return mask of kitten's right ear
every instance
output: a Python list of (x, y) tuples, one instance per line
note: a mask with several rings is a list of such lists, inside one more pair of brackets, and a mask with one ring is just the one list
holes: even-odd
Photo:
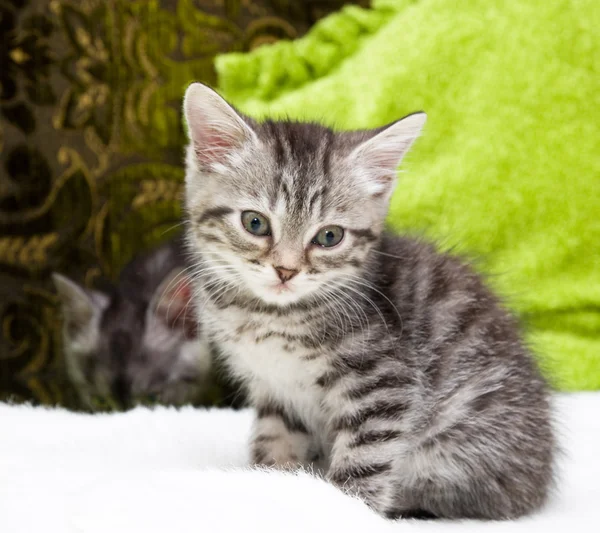
[(64, 319), (66, 327), (65, 331), (70, 338), (74, 338), (79, 336), (92, 326), (94, 319), (101, 313), (108, 303), (108, 297), (101, 293), (85, 289), (73, 281), (66, 277), (57, 273), (53, 273), (52, 278), (60, 300)]
[(184, 112), (190, 139), (199, 164), (207, 166), (214, 164), (223, 163), (228, 153), (240, 148), (247, 142), (256, 140), (256, 135), (236, 110), (212, 89), (200, 83), (193, 83), (187, 88), (184, 99)]
[(357, 147), (350, 156), (353, 160), (354, 165), (362, 166), (365, 170), (363, 178), (368, 191), (375, 197), (382, 197), (389, 199), (394, 187), (397, 177), (396, 171), (399, 164), (421, 132), (426, 120), (426, 113), (418, 112), (407, 116), (381, 129), (371, 138)]

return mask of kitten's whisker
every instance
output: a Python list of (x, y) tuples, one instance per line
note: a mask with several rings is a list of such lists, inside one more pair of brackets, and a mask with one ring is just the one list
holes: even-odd
[[(163, 300), (168, 294), (172, 286), (180, 282), (181, 279), (186, 276), (189, 271), (194, 267), (189, 265), (180, 272), (171, 280), (169, 282), (160, 295), (156, 307), (158, 308), (162, 307)], [(167, 313), (165, 318), (168, 320), (168, 317), (170, 310), (171, 305), (173, 301), (183, 289), (183, 287), (179, 287), (179, 288), (171, 297), (171, 299), (167, 307)]]
[(331, 302), (335, 305), (329, 308), (334, 312), (336, 316), (339, 321), (340, 328), (345, 335), (346, 330), (345, 323), (345, 317), (348, 321), (348, 325), (350, 326), (351, 332), (352, 337), (354, 337), (354, 328), (351, 320), (347, 313), (346, 309), (341, 305), (339, 299), (333, 290), (332, 292), (323, 294), (324, 298), (327, 298), (327, 303)]
[[(339, 296), (343, 302), (352, 305), (353, 309), (357, 309), (359, 310), (367, 325), (368, 331), (370, 331), (370, 323), (368, 319), (368, 316), (365, 312), (362, 306), (353, 298), (351, 294), (346, 293), (342, 292)], [(338, 282), (338, 286), (343, 290), (349, 287), (343, 280)], [(361, 321), (361, 328), (364, 328), (362, 320)]]
[(238, 279), (234, 274), (222, 272), (220, 277), (206, 282), (202, 285), (202, 289), (211, 295), (215, 291), (219, 290), (223, 287), (225, 287), (231, 284), (232, 279)]
[[(336, 325), (339, 325), (340, 329), (345, 333), (345, 327), (343, 318), (338, 309), (333, 291), (329, 291), (322, 294), (317, 295), (317, 302), (323, 302), (325, 306), (329, 308), (335, 315)], [(326, 335), (326, 330), (324, 330), (324, 335)], [(330, 305), (331, 302), (335, 305)]]
[[(345, 333), (344, 321), (343, 317), (347, 318), (351, 331), (352, 337), (354, 337), (354, 326), (351, 318), (345, 305), (343, 299), (339, 296), (335, 290), (339, 286), (339, 282), (334, 282), (333, 286), (332, 286), (330, 291), (328, 291), (323, 295), (329, 297), (328, 301), (333, 302), (334, 306), (333, 311), (340, 316), (341, 322), (341, 328)], [(343, 315), (339, 315), (340, 310)]]
[[(364, 359), (367, 342), (371, 337), (371, 333), (370, 322), (367, 315), (364, 310), (362, 306), (350, 294), (346, 294), (344, 299), (341, 295), (343, 302), (351, 305), (355, 316), (359, 321), (361, 329), (362, 358)], [(367, 329), (366, 338), (364, 332), (364, 324), (361, 317), (355, 312), (357, 308), (366, 322)], [(342, 282), (340, 284), (344, 289), (344, 283)]]
[[(165, 297), (171, 286), (175, 284), (180, 283), (181, 279), (185, 276), (190, 269), (194, 268), (194, 265), (186, 268), (171, 280), (161, 295), (157, 306), (161, 306), (163, 298)], [(168, 322), (172, 304), (179, 295), (184, 289), (184, 287), (182, 284), (171, 296), (171, 298), (168, 304), (165, 318)], [(184, 310), (185, 310), (186, 314), (189, 301), (179, 312), (175, 318), (175, 322), (178, 320)], [(191, 276), (188, 276), (190, 281), (191, 282), (197, 279), (198, 271), (194, 271)], [(185, 315), (184, 316), (184, 326), (185, 324)]]
[(187, 222), (183, 221), (182, 221), (164, 230), (160, 235), (160, 237), (164, 236), (166, 233), (185, 224)]
[(226, 276), (222, 276), (213, 280), (210, 280), (204, 283), (198, 293), (199, 297), (208, 296), (208, 298), (203, 298), (204, 308), (209, 299), (214, 299), (217, 292), (221, 293), (217, 298), (217, 299), (232, 286), (235, 281), (238, 287), (242, 278), (232, 267), (233, 273), (229, 272), (222, 272)]
[(371, 252), (372, 253), (378, 254), (384, 256), (402, 260), (404, 260), (407, 258), (405, 257), (395, 255), (385, 252), (377, 251), (379, 250), (372, 249)]
[(404, 327), (403, 324), (403, 319), (395, 304), (382, 292), (376, 288), (373, 284), (357, 276), (349, 275), (349, 278), (353, 279), (353, 282), (368, 288), (374, 291), (381, 296), (391, 305), (399, 319), (401, 328), (400, 329), (400, 336), (402, 335)]
[[(175, 321), (177, 321), (181, 315), (182, 311), (184, 313), (183, 322), (184, 326), (184, 328), (187, 320), (187, 314), (188, 308), (191, 302), (187, 302), (185, 306), (180, 310), (176, 318), (175, 317)], [(196, 277), (192, 277), (189, 281), (194, 281), (199, 273), (197, 270), (193, 275), (197, 276)], [(174, 295), (172, 300), (173, 300), (182, 289), (181, 287), (178, 292)], [(170, 308), (172, 301), (171, 302), (169, 305), (169, 308), (167, 312), (167, 317), (170, 310)], [(224, 269), (220, 268), (219, 271), (223, 272)], [(195, 297), (194, 291), (193, 290), (192, 293)], [(205, 270), (209, 270), (208, 268)]]
[(388, 326), (384, 316), (378, 306), (367, 296), (360, 291), (346, 284), (346, 289), (347, 289), (355, 293), (369, 303), (377, 313), (381, 319), (382, 322), (387, 331), (389, 336), (390, 332)]
[[(364, 336), (365, 324), (366, 326), (367, 334), (367, 338), (370, 338), (370, 325), (368, 317), (360, 305), (349, 295), (347, 300), (346, 300), (352, 310), (353, 314), (359, 322), (359, 325), (363, 338)], [(355, 311), (359, 310), (360, 315)]]
[[(184, 309), (185, 311), (183, 320), (184, 328), (187, 320), (187, 314), (189, 303), (186, 305)], [(192, 290), (193, 300), (197, 302), (198, 298), (198, 296), (195, 290)], [(196, 324), (199, 320), (199, 316), (196, 316)]]

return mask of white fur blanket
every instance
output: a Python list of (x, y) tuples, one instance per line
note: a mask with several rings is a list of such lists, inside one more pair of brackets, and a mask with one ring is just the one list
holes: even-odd
[(139, 408), (127, 413), (94, 416), (73, 414), (62, 410), (0, 404), (0, 533), (153, 533), (258, 531), (262, 533), (283, 532), (416, 531), (569, 532), (600, 531), (600, 392), (557, 396), (557, 405), (565, 454), (561, 462), (562, 472), (556, 496), (542, 513), (518, 521), (497, 523), (418, 521), (387, 522), (375, 515), (360, 502), (346, 496), (323, 481), (304, 473), (295, 475), (248, 469), (246, 445), (252, 419), (250, 411)]

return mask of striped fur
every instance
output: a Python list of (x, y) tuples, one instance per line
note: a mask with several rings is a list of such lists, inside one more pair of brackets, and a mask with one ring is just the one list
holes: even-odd
[[(187, 158), (186, 203), (189, 215), (189, 245), (196, 258), (196, 298), (203, 329), (219, 346), (231, 371), (245, 383), (258, 413), (251, 445), (255, 463), (290, 468), (317, 463), (331, 482), (360, 497), (380, 513), (391, 518), (411, 516), (510, 518), (534, 511), (545, 503), (552, 482), (555, 447), (547, 387), (520, 336), (518, 325), (469, 266), (421, 241), (391, 236), (382, 231), (389, 200), (395, 181), (395, 168), (418, 133), (418, 119), (409, 118), (377, 131), (338, 133), (314, 124), (269, 121), (259, 124), (240, 115), (211, 90), (195, 84), (187, 91), (185, 109), (191, 140)], [(272, 233), (266, 237), (252, 236), (239, 222), (242, 210), (259, 211), (271, 221)], [(332, 224), (345, 228), (344, 240), (333, 249), (319, 249), (310, 240), (321, 227)], [(273, 267), (280, 265), (300, 272), (284, 288)]]

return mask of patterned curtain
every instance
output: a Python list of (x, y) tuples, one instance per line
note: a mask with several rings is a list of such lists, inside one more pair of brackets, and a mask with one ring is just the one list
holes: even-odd
[(302, 34), (319, 18), (347, 3), (339, 0), (0, 0), (0, 398), (76, 407), (75, 395), (65, 377), (61, 353), (57, 301), (48, 275), (56, 270), (92, 286), (102, 280), (114, 280), (120, 270), (137, 252), (155, 244), (179, 230), (184, 133), (180, 115), (181, 98), (186, 85), (193, 80), (215, 83), (213, 59), (217, 53), (247, 50), (280, 39), (293, 39)]

